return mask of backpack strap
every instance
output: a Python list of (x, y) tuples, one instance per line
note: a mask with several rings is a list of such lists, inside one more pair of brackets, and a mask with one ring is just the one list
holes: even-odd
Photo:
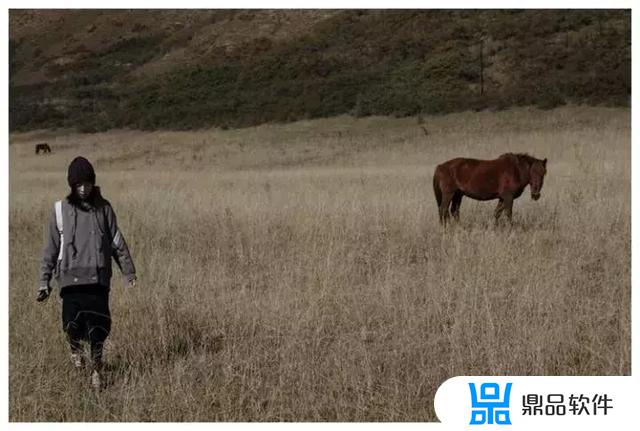
[(62, 261), (64, 247), (63, 246), (63, 241), (64, 237), (63, 232), (63, 228), (62, 205), (62, 201), (59, 200), (55, 202), (54, 206), (55, 210), (56, 224), (57, 228), (60, 238), (60, 248), (58, 257), (58, 261)]

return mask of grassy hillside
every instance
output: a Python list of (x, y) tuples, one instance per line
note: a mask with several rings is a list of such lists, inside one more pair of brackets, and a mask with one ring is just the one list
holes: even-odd
[(148, 129), (187, 129), (213, 126), (232, 127), (331, 116), (340, 114), (401, 116), (526, 105), (550, 108), (567, 102), (627, 106), (630, 94), (630, 15), (629, 11), (537, 10), (519, 11), (365, 10), (337, 11), (225, 11), (10, 11), (10, 117), (12, 130), (54, 127), (79, 127), (83, 132), (125, 127)]

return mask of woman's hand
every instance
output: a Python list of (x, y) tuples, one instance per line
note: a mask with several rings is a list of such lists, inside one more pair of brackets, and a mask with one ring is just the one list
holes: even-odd
[(39, 302), (43, 302), (44, 301), (50, 296), (51, 288), (47, 285), (48, 286), (44, 286), (40, 287), (36, 300)]

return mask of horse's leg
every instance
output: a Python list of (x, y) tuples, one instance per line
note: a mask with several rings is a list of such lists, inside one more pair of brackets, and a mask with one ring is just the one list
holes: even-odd
[(440, 208), (440, 220), (445, 227), (449, 218), (449, 209), (454, 193), (455, 192), (443, 192), (442, 197), (442, 202)]
[(494, 211), (495, 223), (497, 226), (498, 222), (498, 221), (504, 209), (504, 203), (502, 198), (499, 198), (499, 202), (497, 205), (497, 206)]
[(463, 197), (463, 193), (459, 190), (454, 193), (451, 204), (451, 214), (456, 222), (458, 222), (459, 221), (460, 211), (461, 202)]
[(442, 193), (439, 182), (438, 174), (437, 169), (434, 174), (433, 181), (433, 185), (434, 193), (436, 200), (438, 211), (439, 221), (441, 225), (443, 223), (443, 219), (441, 210), (442, 202)]
[(512, 212), (513, 200), (513, 195), (509, 194), (508, 194), (503, 197), (504, 202), (503, 204), (505, 211), (507, 217), (511, 225), (512, 223), (513, 225), (512, 218)]

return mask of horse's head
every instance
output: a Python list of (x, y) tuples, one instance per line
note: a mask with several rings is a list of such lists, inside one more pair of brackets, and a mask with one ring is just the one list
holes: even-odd
[(531, 196), (533, 200), (538, 200), (540, 197), (541, 191), (546, 173), (546, 168), (547, 160), (546, 158), (542, 160), (535, 159), (530, 168), (530, 182)]

